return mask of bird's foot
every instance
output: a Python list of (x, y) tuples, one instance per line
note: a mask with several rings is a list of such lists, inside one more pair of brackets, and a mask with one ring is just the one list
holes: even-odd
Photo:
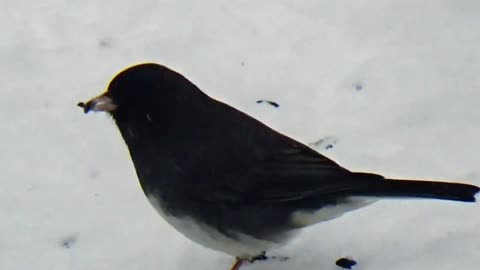
[(273, 260), (282, 262), (288, 260), (289, 258), (290, 257), (282, 256), (272, 256), (268, 257), (269, 260)]
[(266, 256), (266, 252), (262, 252), (261, 254), (251, 258), (249, 260), (250, 263), (254, 263), (256, 261), (263, 261), (268, 259), (270, 258)]
[(245, 262), (253, 263), (257, 261), (276, 260), (280, 261), (284, 261), (288, 260), (288, 257), (280, 256), (266, 256), (266, 252), (262, 252), (261, 254), (247, 259), (243, 258), (237, 258), (236, 261), (230, 270), (239, 270), (242, 264)]
[(266, 256), (266, 252), (264, 252), (259, 255), (251, 258), (249, 260), (250, 263), (257, 261), (273, 260), (278, 261), (285, 261), (289, 259), (288, 257), (282, 256)]

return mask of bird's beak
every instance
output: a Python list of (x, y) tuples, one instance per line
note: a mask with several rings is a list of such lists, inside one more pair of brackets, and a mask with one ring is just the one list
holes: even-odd
[(110, 112), (116, 109), (118, 107), (117, 106), (110, 97), (104, 95), (100, 95), (92, 99), (86, 103), (81, 102), (77, 104), (78, 106), (83, 108), (84, 109), (84, 113), (88, 113), (90, 111), (97, 111)]

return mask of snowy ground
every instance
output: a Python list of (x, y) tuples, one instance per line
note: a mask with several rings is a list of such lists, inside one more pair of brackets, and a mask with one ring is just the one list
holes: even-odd
[[(439, 0), (273, 1), (160, 1), (154, 0), (120, 1), (0, 0), (1, 43), (0, 48), (1, 115), (0, 154), (2, 181), (0, 192), (0, 270), (34, 270), (228, 269), (233, 258), (200, 247), (175, 232), (151, 208), (140, 189), (125, 147), (111, 120), (102, 114), (84, 116), (76, 103), (100, 93), (114, 74), (124, 67), (143, 61), (163, 63), (183, 73), (208, 93), (254, 115), (277, 129), (307, 143), (326, 138), (333, 148), (317, 145), (316, 149), (352, 170), (379, 172), (392, 177), (429, 178), (465, 181), (480, 185), (480, 48), (480, 2), (476, 0)], [(323, 270), (336, 269), (334, 262), (338, 257), (349, 255), (357, 259), (361, 270), (478, 269), (480, 262), (480, 205), (437, 201), (397, 201), (380, 202), (336, 220), (310, 228), (292, 243), (273, 253), (291, 256), (290, 261), (253, 264), (243, 269), (281, 269)], [(263, 98), (279, 102), (279, 109), (255, 101)]]

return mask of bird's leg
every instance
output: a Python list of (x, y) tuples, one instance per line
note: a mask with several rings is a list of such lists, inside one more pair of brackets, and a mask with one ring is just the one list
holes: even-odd
[(229, 270), (239, 270), (242, 264), (245, 260), (243, 259), (237, 258), (235, 263), (233, 265), (231, 269)]
[(266, 260), (269, 258), (266, 256), (266, 252), (262, 252), (261, 254), (254, 257), (248, 259), (242, 258), (236, 258), (236, 262), (235, 262), (230, 270), (239, 270), (241, 266), (244, 262), (248, 262), (252, 263), (256, 261)]

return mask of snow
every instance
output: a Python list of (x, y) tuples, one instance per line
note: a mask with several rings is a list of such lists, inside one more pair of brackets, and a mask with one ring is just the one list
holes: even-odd
[[(2, 0), (0, 4), (1, 41), (0, 45), (1, 141), (2, 184), (0, 190), (0, 270), (115, 269), (228, 269), (233, 261), (231, 257), (198, 246), (169, 227), (149, 204), (140, 188), (125, 146), (111, 120), (101, 113), (86, 115), (75, 104), (101, 93), (112, 77), (123, 68), (139, 62), (150, 61), (162, 63), (184, 74), (209, 94), (243, 110), (285, 133), (306, 143), (312, 143), (324, 138), (334, 143), (331, 149), (316, 143), (316, 149), (352, 170), (377, 172), (392, 177), (456, 180), (480, 185), (480, 124), (480, 75), (480, 27), (480, 2), (472, 0), (452, 1), (442, 0), (272, 1), (155, 1), (151, 0), (121, 1)], [(305, 230), (295, 241), (272, 253), (291, 257), (289, 261), (256, 263), (241, 269), (336, 269), (335, 260), (343, 256), (351, 256), (358, 261), (357, 269), (374, 270), (456, 269), (473, 270), (480, 264), (478, 233), (480, 229), (479, 205), (429, 200), (383, 201)], [(279, 103), (279, 108), (255, 102), (261, 98)]]

